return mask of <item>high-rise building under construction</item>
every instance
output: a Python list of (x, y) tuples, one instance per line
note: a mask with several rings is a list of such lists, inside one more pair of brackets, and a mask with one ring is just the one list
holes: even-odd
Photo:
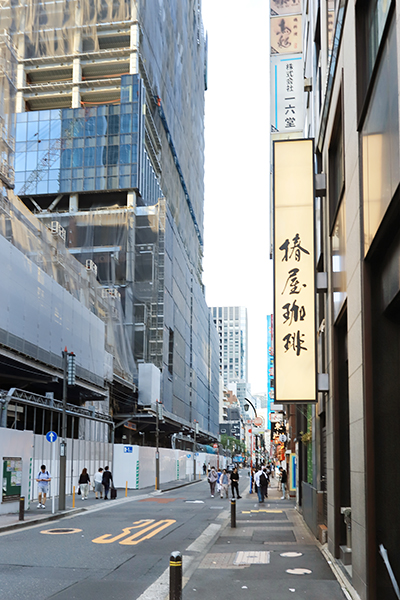
[(202, 292), (202, 265), (204, 178), (204, 95), (207, 79), (207, 45), (202, 23), (200, 0), (123, 0), (80, 2), (76, 0), (28, 0), (20, 4), (5, 0), (0, 11), (0, 29), (8, 32), (18, 59), (16, 82), (15, 192), (46, 226), (63, 228), (67, 250), (84, 265), (93, 265), (105, 294), (120, 301), (123, 311), (123, 329), (120, 333), (134, 359), (133, 379), (139, 387), (139, 406), (149, 406), (156, 399), (163, 402), (166, 418), (180, 427), (197, 422), (204, 439), (218, 434), (218, 337)]

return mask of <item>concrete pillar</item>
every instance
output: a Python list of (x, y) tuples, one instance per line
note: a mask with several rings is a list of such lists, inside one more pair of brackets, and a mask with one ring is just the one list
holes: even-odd
[(25, 103), (23, 93), (21, 89), (26, 86), (26, 76), (24, 66), (23, 64), (18, 64), (17, 69), (17, 84), (16, 107), (16, 112), (18, 113), (25, 112)]
[(74, 194), (70, 194), (69, 199), (69, 212), (78, 212), (79, 208), (79, 194), (75, 193)]
[(131, 49), (130, 58), (130, 74), (138, 74), (139, 72), (139, 28), (138, 24), (132, 24), (130, 31), (130, 51)]
[(72, 100), (72, 108), (80, 108), (81, 104), (81, 98), (80, 89), (79, 85), (82, 80), (82, 70), (80, 61), (79, 57), (73, 59), (73, 77)]

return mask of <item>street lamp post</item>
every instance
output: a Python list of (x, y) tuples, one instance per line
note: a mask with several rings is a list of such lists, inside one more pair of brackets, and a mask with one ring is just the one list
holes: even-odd
[(62, 350), (63, 366), (63, 393), (62, 416), (62, 439), (60, 445), (60, 470), (59, 493), (59, 510), (65, 510), (66, 504), (66, 437), (67, 433), (66, 418), (67, 386), (68, 358), (67, 346), (63, 352)]
[(194, 480), (196, 480), (196, 455), (197, 449), (196, 440), (196, 436), (198, 432), (199, 425), (197, 421), (195, 419), (194, 424), (194, 436), (193, 455), (193, 472)]
[[(254, 436), (253, 431), (253, 424), (251, 429), (250, 446), (250, 467), (252, 471), (253, 463), (253, 440)], [(245, 398), (245, 401), (249, 403), (244, 405), (244, 410), (247, 412), (249, 409), (249, 404), (251, 405), (254, 411), (255, 415), (255, 417), (257, 417), (257, 413), (255, 407), (251, 401), (247, 398)]]

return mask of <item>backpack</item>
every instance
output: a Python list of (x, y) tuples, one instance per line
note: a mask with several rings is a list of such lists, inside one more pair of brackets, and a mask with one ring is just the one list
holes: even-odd
[(267, 486), (268, 482), (268, 480), (264, 472), (260, 475), (260, 486), (265, 487)]

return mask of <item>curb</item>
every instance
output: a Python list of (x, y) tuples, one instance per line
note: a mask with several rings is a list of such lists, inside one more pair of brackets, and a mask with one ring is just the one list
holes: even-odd
[(328, 545), (326, 544), (322, 545), (318, 543), (320, 551), (329, 565), (334, 575), (341, 587), (342, 591), (348, 600), (362, 600), (358, 594), (349, 581), (343, 572), (342, 568), (340, 564), (336, 558), (334, 558), (328, 549)]
[(86, 511), (86, 509), (82, 508), (80, 509), (73, 509), (60, 512), (46, 516), (32, 519), (28, 521), (21, 521), (0, 527), (0, 534), (17, 529), (36, 525), (47, 522), (56, 520), (62, 518), (66, 516), (70, 516), (81, 513)]

